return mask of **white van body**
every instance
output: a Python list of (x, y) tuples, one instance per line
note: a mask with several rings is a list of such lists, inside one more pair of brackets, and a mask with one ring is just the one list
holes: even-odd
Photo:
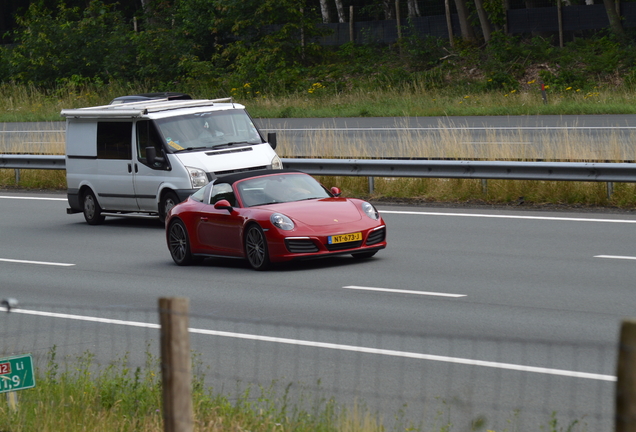
[(275, 153), (275, 134), (269, 134), (267, 141), (257, 129), (243, 106), (228, 99), (206, 100), (174, 100), (161, 99), (86, 108), (62, 110), (61, 115), (66, 117), (66, 161), (69, 213), (83, 212), (88, 224), (102, 223), (105, 215), (126, 216), (145, 214), (164, 218), (170, 208), (219, 175), (249, 170), (282, 168), (281, 160)]

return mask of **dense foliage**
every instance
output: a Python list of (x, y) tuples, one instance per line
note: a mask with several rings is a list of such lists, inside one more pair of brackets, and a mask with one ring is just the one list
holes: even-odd
[(629, 35), (619, 35), (606, 31), (574, 38), (560, 49), (552, 37), (513, 37), (495, 29), (489, 42), (456, 40), (452, 47), (447, 39), (406, 36), (393, 46), (348, 44), (333, 48), (320, 45), (319, 40), (328, 31), (323, 27), (318, 3), (311, 6), (304, 0), (176, 0), (169, 2), (154, 1), (148, 9), (126, 9), (105, 0), (90, 0), (84, 8), (60, 2), (53, 8), (48, 1), (33, 2), (17, 20), (18, 28), (10, 35), (15, 44), (0, 47), (0, 82), (32, 85), (42, 89), (88, 84), (103, 86), (115, 83), (137, 83), (152, 91), (179, 90), (196, 94), (198, 89), (214, 90), (214, 96), (256, 97), (304, 92), (315, 96), (328, 91), (332, 94), (355, 89), (404, 88), (414, 84), (428, 88), (456, 87), (480, 91), (514, 91), (541, 80), (548, 88), (590, 92), (600, 85), (632, 85), (636, 79), (636, 49)]

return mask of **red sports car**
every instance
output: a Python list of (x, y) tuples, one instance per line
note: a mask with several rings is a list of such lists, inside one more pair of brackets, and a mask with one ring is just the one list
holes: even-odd
[(386, 246), (386, 226), (378, 212), (371, 204), (359, 199), (340, 198), (340, 189), (333, 187), (330, 192), (312, 177), (304, 173), (291, 170), (259, 170), (228, 175), (217, 178), (171, 209), (166, 220), (166, 232), (167, 244), (173, 259), (179, 265), (187, 265), (202, 257), (224, 257), (245, 258), (255, 270), (264, 270), (273, 262), (324, 257), (341, 254), (349, 254), (357, 258), (370, 258)]

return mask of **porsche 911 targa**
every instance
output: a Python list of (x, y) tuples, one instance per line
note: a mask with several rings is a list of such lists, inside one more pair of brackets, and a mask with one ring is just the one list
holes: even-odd
[(255, 270), (265, 270), (271, 263), (300, 259), (310, 259), (336, 255), (349, 254), (356, 258), (370, 258), (386, 246), (386, 225), (374, 206), (364, 200), (340, 197), (340, 190), (335, 187), (328, 190), (310, 175), (292, 170), (261, 170), (227, 175), (217, 178), (171, 209), (166, 220), (166, 237), (169, 250), (175, 263), (179, 265), (188, 265), (205, 257), (229, 257), (246, 259)]

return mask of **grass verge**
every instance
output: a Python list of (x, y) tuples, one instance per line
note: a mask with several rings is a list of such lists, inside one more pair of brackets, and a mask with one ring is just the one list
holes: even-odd
[[(163, 432), (161, 384), (158, 359), (147, 353), (145, 367), (130, 368), (126, 357), (104, 367), (98, 367), (92, 354), (86, 353), (63, 368), (55, 358), (55, 349), (52, 349), (46, 369), (36, 371), (36, 388), (19, 392), (19, 403), (15, 412), (5, 404), (0, 404), (0, 430), (15, 432), (116, 432)], [(311, 432), (345, 431), (350, 432), (378, 432), (386, 430), (377, 416), (363, 408), (345, 409), (333, 399), (325, 399), (298, 401), (288, 400), (288, 394), (279, 395), (269, 388), (249, 388), (234, 398), (216, 394), (204, 385), (204, 377), (200, 375), (193, 379), (193, 405), (195, 413), (194, 430), (198, 432), (278, 431)]]

